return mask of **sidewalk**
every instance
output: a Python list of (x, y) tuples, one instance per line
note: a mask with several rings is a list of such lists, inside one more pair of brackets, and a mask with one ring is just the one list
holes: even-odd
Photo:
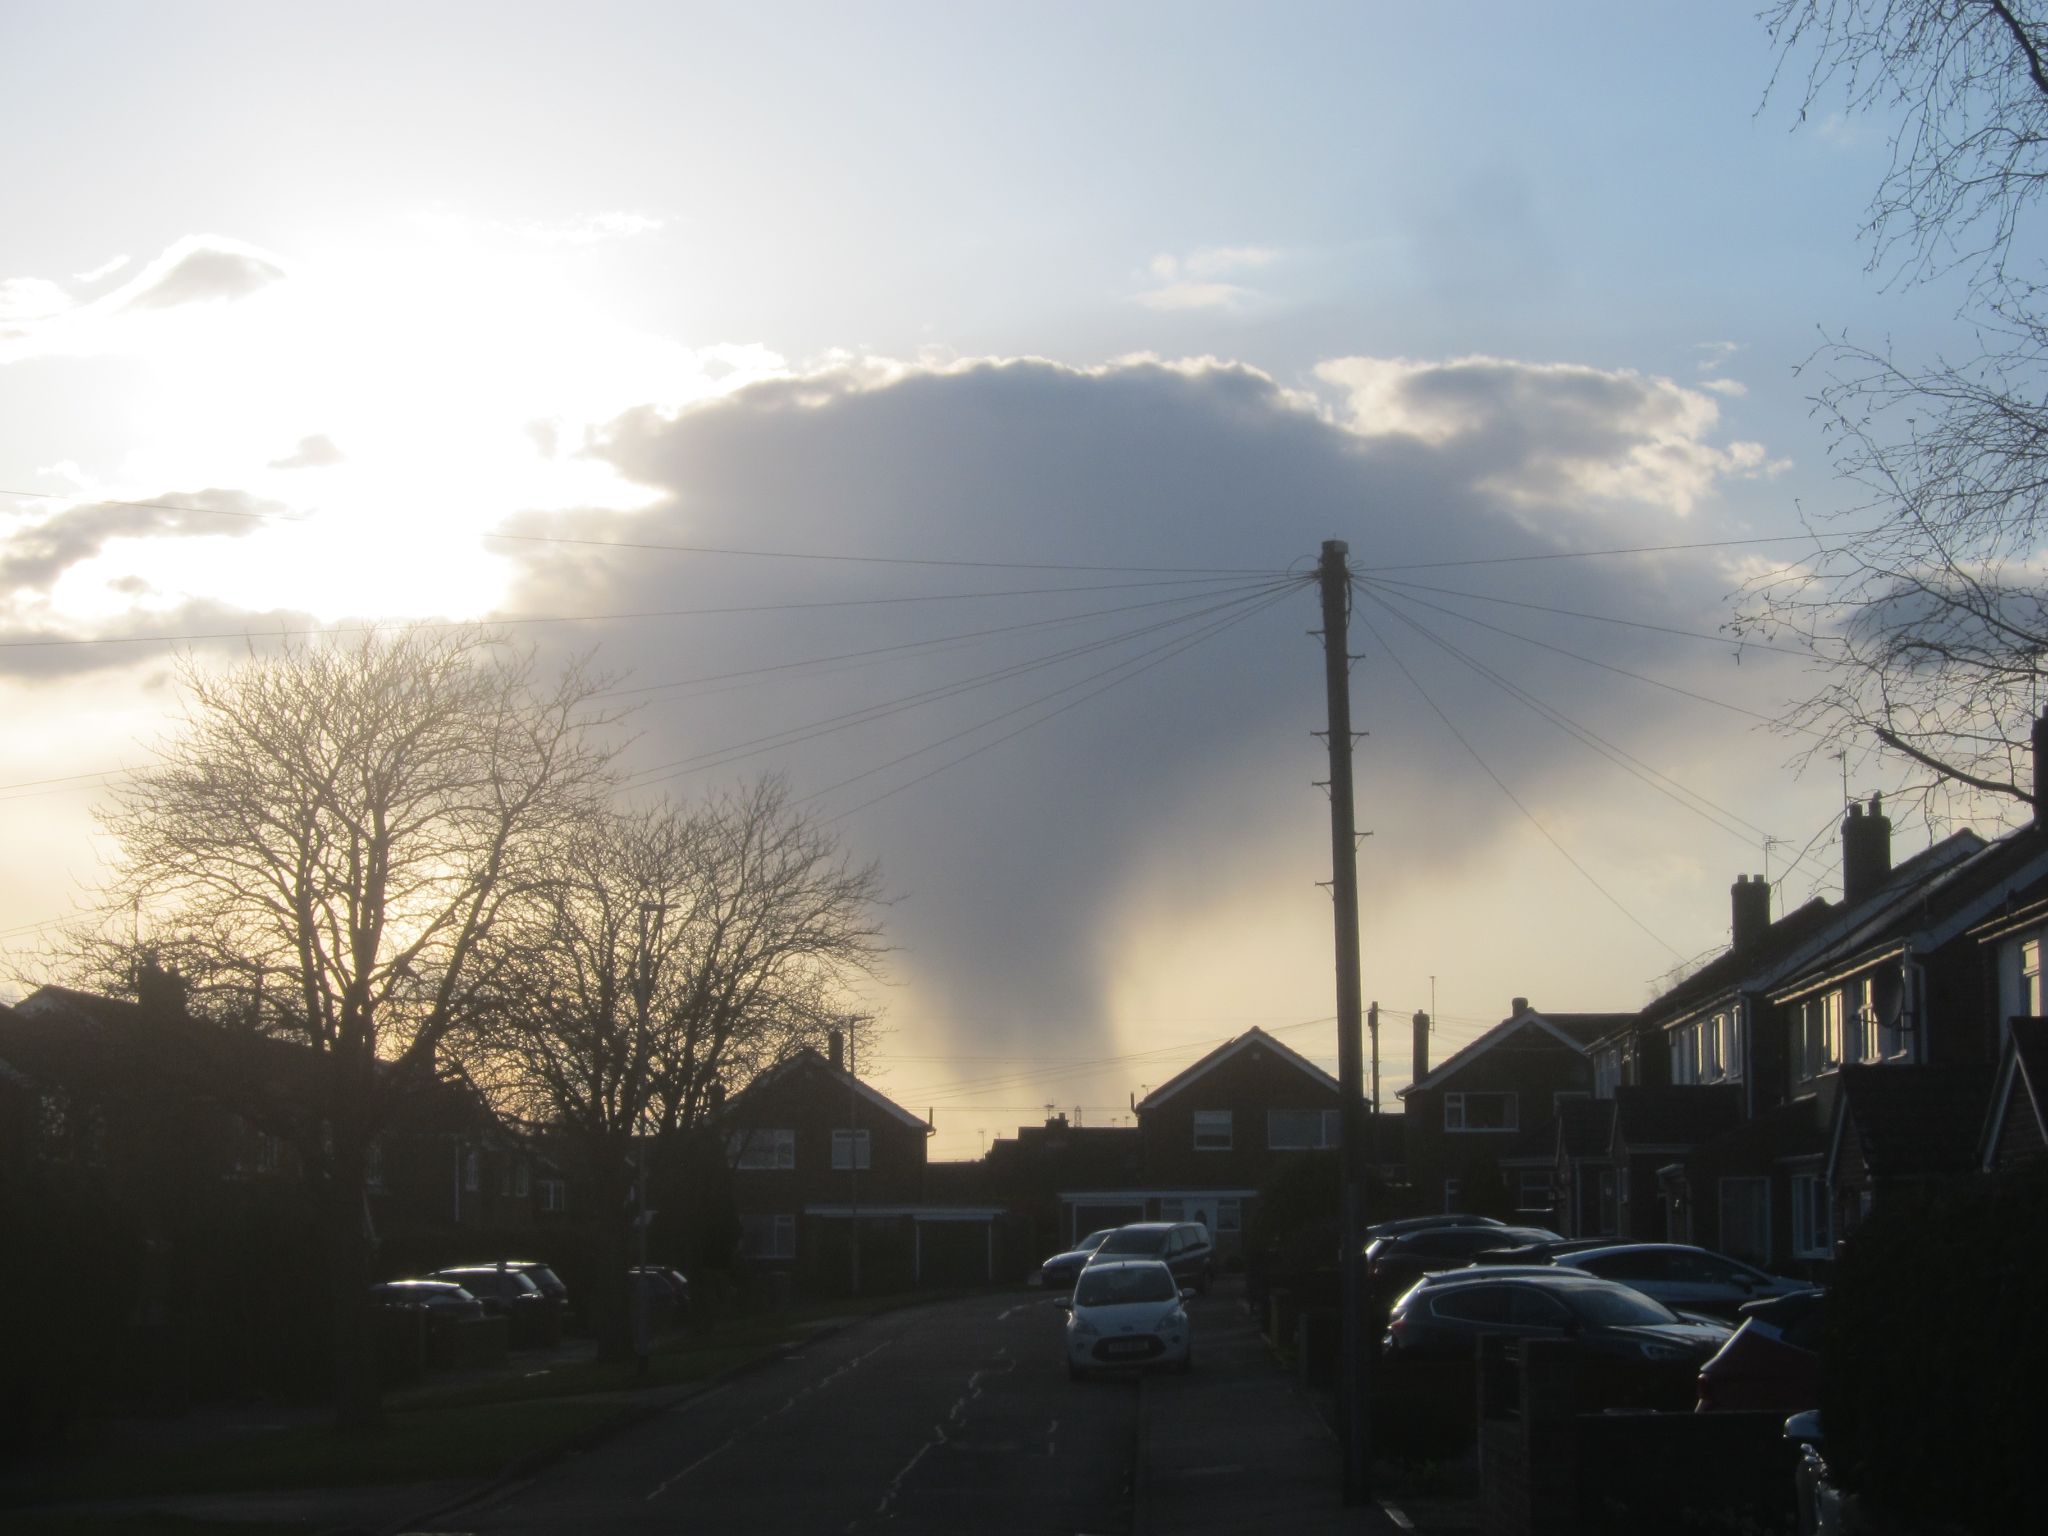
[(1400, 1533), (1414, 1528), (1377, 1503), (1347, 1508), (1342, 1503), (1342, 1449), (1310, 1397), (1275, 1359), (1229, 1282), (1222, 1282), (1222, 1297), (1198, 1313), (1195, 1365), (1189, 1377), (1145, 1377), (1141, 1391), (1135, 1536), (1280, 1532), (1295, 1536), (1322, 1536), (1326, 1533)]

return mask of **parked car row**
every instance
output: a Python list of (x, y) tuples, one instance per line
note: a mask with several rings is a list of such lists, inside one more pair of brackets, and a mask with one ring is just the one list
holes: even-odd
[[(453, 1266), (435, 1271), (426, 1277), (394, 1280), (371, 1286), (369, 1299), (376, 1308), (422, 1311), (430, 1330), (445, 1330), (466, 1319), (501, 1316), (508, 1322), (508, 1341), (514, 1347), (556, 1344), (572, 1325), (569, 1289), (549, 1265), (534, 1260), (508, 1260), (495, 1263)], [(629, 1294), (645, 1298), (650, 1324), (657, 1330), (682, 1323), (689, 1317), (691, 1299), (688, 1279), (670, 1267), (634, 1266), (629, 1272)]]

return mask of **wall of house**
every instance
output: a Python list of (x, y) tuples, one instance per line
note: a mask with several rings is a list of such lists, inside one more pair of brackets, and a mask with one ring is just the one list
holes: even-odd
[[(1140, 1113), (1141, 1166), (1143, 1183), (1155, 1189), (1258, 1189), (1287, 1161), (1304, 1153), (1270, 1146), (1269, 1111), (1336, 1112), (1341, 1104), (1338, 1092), (1305, 1075), (1299, 1067), (1255, 1043), (1207, 1071), (1156, 1107)], [(1230, 1113), (1229, 1148), (1199, 1147), (1196, 1143), (1196, 1115), (1201, 1111)]]
[[(1419, 1207), (1430, 1212), (1446, 1208), (1445, 1180), (1459, 1180), (1459, 1209), (1484, 1209), (1486, 1199), (1502, 1187), (1498, 1158), (1519, 1133), (1553, 1116), (1555, 1099), (1561, 1094), (1591, 1094), (1593, 1073), (1590, 1058), (1534, 1024), (1520, 1028), (1431, 1088), (1412, 1090), (1404, 1103), (1408, 1172)], [(1451, 1131), (1445, 1128), (1446, 1106), (1451, 1094), (1514, 1093), (1517, 1108), (1512, 1129)]]

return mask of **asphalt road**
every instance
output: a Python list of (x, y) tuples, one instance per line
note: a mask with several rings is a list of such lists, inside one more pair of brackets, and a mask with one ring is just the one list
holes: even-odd
[[(1142, 1383), (1133, 1377), (1070, 1382), (1060, 1353), (1063, 1314), (1036, 1292), (917, 1306), (875, 1317), (676, 1406), (597, 1447), (447, 1516), (431, 1528), (446, 1532), (759, 1533), (763, 1536), (874, 1533), (1130, 1533)], [(1218, 1297), (1194, 1303), (1198, 1358), (1202, 1311), (1227, 1305)]]

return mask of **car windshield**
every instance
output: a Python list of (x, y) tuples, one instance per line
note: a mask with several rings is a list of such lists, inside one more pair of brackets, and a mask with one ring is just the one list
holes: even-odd
[(1073, 1298), (1077, 1306), (1085, 1307), (1168, 1301), (1177, 1299), (1179, 1293), (1170, 1271), (1164, 1265), (1145, 1265), (1126, 1268), (1084, 1270)]
[(1157, 1254), (1164, 1250), (1170, 1229), (1125, 1228), (1114, 1231), (1106, 1238), (1097, 1250), (1101, 1255), (1128, 1254)]
[(1581, 1321), (1598, 1325), (1635, 1325), (1676, 1323), (1682, 1320), (1666, 1306), (1647, 1296), (1619, 1285), (1612, 1286), (1576, 1286), (1556, 1292)]
[(1100, 1229), (1086, 1236), (1077, 1243), (1074, 1251), (1091, 1251), (1101, 1246), (1109, 1236), (1113, 1234), (1116, 1229)]

